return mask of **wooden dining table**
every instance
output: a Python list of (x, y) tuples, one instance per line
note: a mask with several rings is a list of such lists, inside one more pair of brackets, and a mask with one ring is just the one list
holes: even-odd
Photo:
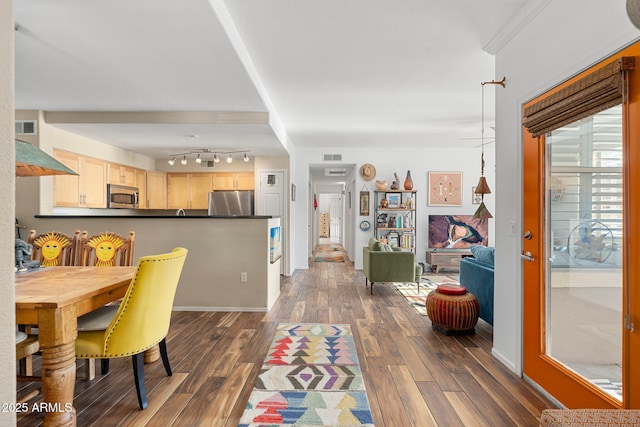
[(137, 269), (133, 267), (56, 267), (44, 268), (16, 275), (15, 281), (16, 311), (16, 323), (22, 325), (37, 325), (39, 342), (42, 353), (42, 387), (46, 409), (44, 420), (44, 426), (76, 426), (76, 413), (73, 402), (76, 375), (75, 340), (77, 336), (77, 318), (102, 306), (123, 297)]

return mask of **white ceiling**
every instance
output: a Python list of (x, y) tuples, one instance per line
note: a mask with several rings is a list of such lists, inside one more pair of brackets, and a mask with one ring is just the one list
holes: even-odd
[[(187, 149), (252, 149), (254, 154), (284, 154), (283, 143), (301, 147), (336, 146), (383, 146), (401, 138), (405, 145), (422, 145), (445, 134), (462, 140), (480, 136), (481, 82), (503, 77), (494, 75), (494, 57), (483, 50), (518, 17), (528, 0), (170, 0), (114, 0), (106, 2), (79, 0), (15, 0), (16, 108), (55, 111), (227, 112), (240, 115), (246, 112), (269, 112), (269, 121), (226, 124), (214, 121), (199, 123), (102, 123), (101, 115), (92, 123), (60, 123), (56, 126), (157, 159)], [(493, 124), (493, 91), (485, 91), (485, 128)]]

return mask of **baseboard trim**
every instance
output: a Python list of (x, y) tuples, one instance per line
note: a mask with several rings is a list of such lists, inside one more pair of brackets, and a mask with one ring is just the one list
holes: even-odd
[(495, 358), (496, 358), (510, 370), (518, 375), (522, 375), (521, 374), (517, 372), (516, 367), (511, 361), (503, 356), (493, 347), (492, 346), (491, 353)]

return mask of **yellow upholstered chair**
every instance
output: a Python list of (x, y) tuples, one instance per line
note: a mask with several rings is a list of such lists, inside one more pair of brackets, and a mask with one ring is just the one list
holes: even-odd
[[(85, 323), (98, 322), (96, 318), (88, 315), (82, 316), (78, 319), (79, 330), (76, 342), (76, 358), (94, 358), (107, 359), (132, 356), (134, 375), (140, 409), (146, 408), (147, 404), (144, 380), (144, 351), (158, 344), (165, 369), (168, 375), (172, 375), (166, 348), (166, 337), (169, 330), (173, 301), (182, 269), (188, 251), (184, 248), (175, 248), (171, 253), (141, 257), (138, 261), (137, 270), (121, 303), (106, 328), (89, 328)], [(108, 370), (108, 360), (103, 363), (103, 371)]]
[(99, 233), (89, 237), (86, 231), (83, 231), (80, 240), (81, 249), (80, 258), (80, 265), (89, 266), (130, 266), (133, 264), (135, 236), (135, 231), (130, 231), (128, 238), (109, 231)]
[(48, 232), (43, 234), (37, 235), (35, 230), (30, 230), (27, 242), (33, 246), (31, 259), (40, 261), (41, 265), (45, 267), (56, 266), (71, 266), (78, 265), (78, 252), (80, 244), (80, 231), (76, 230), (74, 237), (55, 231)]

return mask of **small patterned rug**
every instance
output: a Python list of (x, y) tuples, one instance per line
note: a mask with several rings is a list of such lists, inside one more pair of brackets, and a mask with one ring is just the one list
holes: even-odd
[(342, 245), (338, 244), (330, 243), (332, 244), (320, 244), (315, 247), (314, 254), (314, 261), (319, 262), (345, 262), (344, 249)]
[(240, 421), (239, 427), (314, 426), (347, 426), (374, 427), (373, 421), (351, 330), (349, 325), (323, 324), (280, 324)]
[(392, 284), (399, 293), (403, 295), (412, 307), (420, 314), (427, 317), (426, 304), (426, 298), (429, 293), (437, 288), (437, 285), (442, 284), (450, 284), (459, 285), (459, 282), (455, 279), (447, 276), (427, 274), (422, 276), (419, 291), (415, 282), (393, 282)]

